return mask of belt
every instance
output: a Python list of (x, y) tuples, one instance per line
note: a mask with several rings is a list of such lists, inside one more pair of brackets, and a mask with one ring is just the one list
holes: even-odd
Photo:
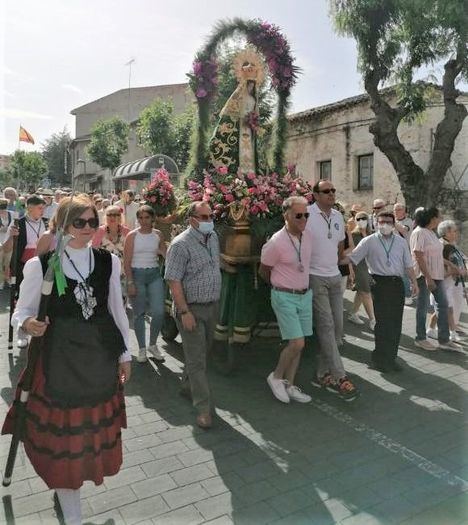
[(391, 280), (395, 281), (402, 280), (402, 277), (400, 276), (384, 276), (376, 274), (371, 274), (371, 277), (376, 280)]
[(303, 295), (309, 291), (310, 289), (311, 288), (301, 289), (294, 289), (284, 288), (280, 287), (272, 286), (272, 289), (283, 292), (290, 293), (290, 294)]

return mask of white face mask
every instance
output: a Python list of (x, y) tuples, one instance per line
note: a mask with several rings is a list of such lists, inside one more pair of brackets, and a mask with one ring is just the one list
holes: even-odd
[(198, 230), (205, 235), (210, 233), (213, 232), (214, 228), (214, 224), (213, 221), (205, 222), (201, 222), (201, 220), (198, 224)]
[(390, 224), (378, 224), (377, 227), (378, 231), (382, 234), (384, 235), (388, 235), (392, 233), (394, 229), (394, 226)]
[(363, 229), (367, 228), (368, 222), (368, 220), (366, 219), (357, 219), (357, 221), (356, 221), (359, 227), (359, 228)]

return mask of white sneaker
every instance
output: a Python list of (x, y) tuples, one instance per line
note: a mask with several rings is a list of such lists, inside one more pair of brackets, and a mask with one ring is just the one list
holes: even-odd
[(416, 340), (414, 341), (414, 345), (419, 348), (423, 349), (427, 351), (433, 351), (437, 350), (437, 346), (436, 346), (431, 342), (425, 339), (426, 340)]
[(143, 363), (147, 361), (146, 350), (146, 348), (140, 348), (138, 351), (137, 361), (140, 363)]
[(289, 403), (290, 399), (286, 389), (287, 381), (280, 379), (276, 379), (272, 371), (267, 378), (267, 382), (271, 389), (274, 396), (279, 400), (284, 403)]
[(456, 331), (450, 331), (450, 340), (453, 342), (457, 343), (462, 341), (462, 338), (458, 335)]
[(297, 386), (293, 385), (286, 387), (286, 391), (288, 395), (290, 400), (296, 401), (302, 403), (306, 403), (310, 402), (312, 398), (308, 395), (302, 392)]
[(369, 321), (369, 327), (371, 331), (374, 331), (376, 324), (376, 323), (375, 319), (373, 319)]
[(348, 315), (348, 321), (352, 322), (354, 324), (359, 325), (363, 325), (365, 324), (363, 320), (355, 313), (353, 313)]
[(438, 339), (438, 330), (435, 328), (428, 328), (426, 331), (427, 338), (428, 337), (434, 339)]
[(165, 361), (165, 357), (163, 353), (157, 346), (158, 345), (152, 345), (147, 348), (147, 351), (150, 352), (157, 361), (161, 361), (161, 362)]
[(462, 346), (452, 341), (449, 341), (445, 343), (439, 343), (439, 348), (443, 350), (447, 350), (454, 351), (462, 352), (463, 350)]
[(4, 282), (0, 282), (0, 290), (3, 290), (4, 288)]
[(405, 297), (404, 305), (409, 306), (413, 305), (413, 298), (411, 297)]
[(17, 347), (20, 348), (26, 348), (28, 345), (28, 339), (26, 338), (19, 338), (17, 341)]

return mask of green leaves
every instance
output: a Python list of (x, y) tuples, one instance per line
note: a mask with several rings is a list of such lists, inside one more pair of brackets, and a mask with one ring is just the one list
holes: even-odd
[(31, 186), (36, 187), (41, 179), (47, 174), (47, 165), (41, 154), (35, 151), (31, 152), (27, 152), (22, 150), (16, 150), (12, 156), (10, 165), (7, 171), (15, 183), (27, 188)]
[(121, 157), (128, 149), (128, 141), (129, 125), (119, 117), (115, 117), (110, 119), (97, 121), (91, 131), (91, 141), (86, 151), (92, 160), (103, 168), (114, 169), (121, 163)]

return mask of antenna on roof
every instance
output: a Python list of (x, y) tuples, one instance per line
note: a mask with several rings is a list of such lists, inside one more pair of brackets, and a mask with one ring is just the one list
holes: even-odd
[(130, 125), (131, 119), (130, 111), (131, 93), (131, 79), (132, 65), (136, 60), (136, 59), (132, 57), (126, 64), (125, 62), (125, 66), (129, 66), (128, 87), (128, 122)]

